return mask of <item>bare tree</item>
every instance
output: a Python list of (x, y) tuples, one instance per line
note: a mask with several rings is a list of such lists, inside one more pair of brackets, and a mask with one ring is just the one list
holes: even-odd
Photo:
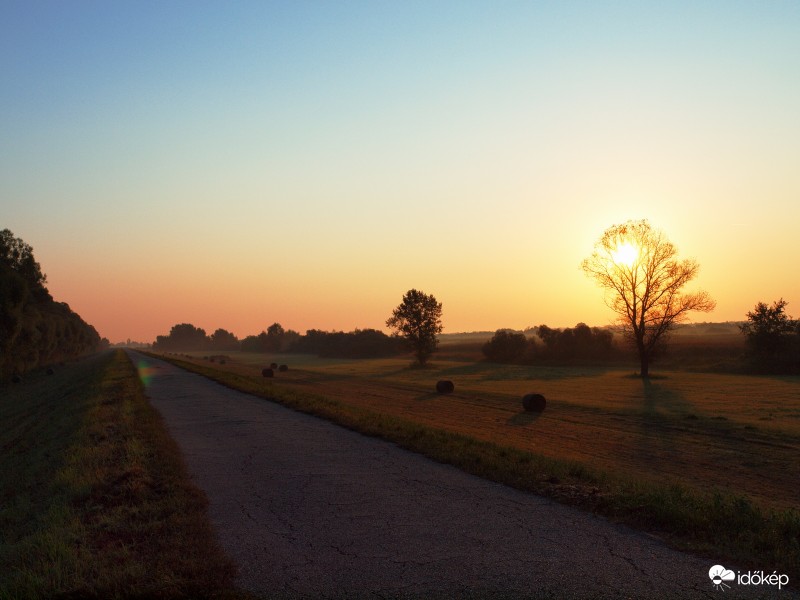
[(673, 325), (685, 319), (689, 311), (709, 312), (714, 309), (715, 303), (706, 292), (684, 293), (682, 288), (698, 274), (699, 265), (692, 259), (677, 260), (677, 251), (660, 230), (652, 228), (646, 220), (628, 222), (608, 228), (596, 244), (593, 254), (582, 262), (582, 270), (606, 291), (606, 303), (617, 315), (622, 326), (638, 352), (642, 377), (649, 377), (649, 366), (655, 350)]

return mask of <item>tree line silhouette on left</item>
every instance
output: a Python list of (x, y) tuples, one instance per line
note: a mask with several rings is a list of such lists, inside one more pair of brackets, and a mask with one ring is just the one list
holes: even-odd
[(65, 303), (55, 301), (46, 287), (46, 277), (34, 257), (32, 247), (16, 236), (8, 228), (0, 231), (0, 380), (18, 379), (26, 372), (93, 352), (107, 345), (108, 341), (101, 338), (95, 328), (87, 323)]

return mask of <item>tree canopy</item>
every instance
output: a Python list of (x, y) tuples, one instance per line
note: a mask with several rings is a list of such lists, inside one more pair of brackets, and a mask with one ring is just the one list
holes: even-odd
[(425, 365), (438, 344), (438, 335), (443, 329), (441, 318), (442, 314), (442, 306), (433, 295), (429, 295), (415, 289), (410, 289), (403, 297), (401, 304), (393, 310), (392, 316), (385, 322), (387, 326), (396, 330), (397, 335), (404, 338), (415, 354), (419, 365)]
[(649, 376), (649, 366), (655, 351), (673, 325), (684, 320), (690, 311), (712, 311), (716, 304), (705, 291), (686, 293), (682, 289), (697, 276), (699, 264), (691, 259), (678, 260), (676, 248), (660, 230), (652, 228), (646, 220), (628, 222), (608, 228), (597, 242), (593, 254), (582, 262), (582, 268), (586, 275), (594, 279), (606, 293), (606, 302), (613, 311), (638, 352), (642, 377)]
[(746, 338), (748, 353), (758, 370), (771, 372), (800, 371), (800, 321), (794, 320), (786, 313), (785, 309), (788, 303), (781, 298), (770, 305), (763, 302), (758, 302), (752, 311), (747, 312), (747, 321), (739, 327)]
[(105, 343), (94, 328), (73, 312), (67, 304), (54, 301), (45, 285), (46, 278), (34, 257), (33, 248), (6, 228), (0, 231), (0, 380), (28, 371), (37, 367), (55, 363), (93, 351)]

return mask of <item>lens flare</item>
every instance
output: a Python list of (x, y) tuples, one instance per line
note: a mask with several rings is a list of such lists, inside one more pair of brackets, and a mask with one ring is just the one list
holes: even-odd
[(138, 361), (137, 368), (140, 380), (141, 380), (145, 388), (149, 387), (149, 385), (156, 372), (156, 369), (150, 366), (144, 361)]

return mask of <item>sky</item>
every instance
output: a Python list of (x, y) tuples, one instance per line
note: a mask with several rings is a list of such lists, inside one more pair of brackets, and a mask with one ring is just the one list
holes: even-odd
[(786, 299), (790, 315), (800, 315), (800, 2), (586, 2), (436, 1), (137, 2), (0, 0), (0, 224), (32, 246), (55, 300), (66, 302), (110, 341), (151, 341), (179, 322), (251, 336), (277, 321), (289, 330), (381, 328), (408, 289), (420, 289), (442, 301), (445, 333), (534, 326), (606, 325), (614, 319), (601, 291), (579, 268), (607, 227), (633, 219), (646, 219), (702, 268), (687, 290), (705, 290), (718, 302), (714, 312), (694, 314), (694, 321), (741, 321), (757, 302)]

